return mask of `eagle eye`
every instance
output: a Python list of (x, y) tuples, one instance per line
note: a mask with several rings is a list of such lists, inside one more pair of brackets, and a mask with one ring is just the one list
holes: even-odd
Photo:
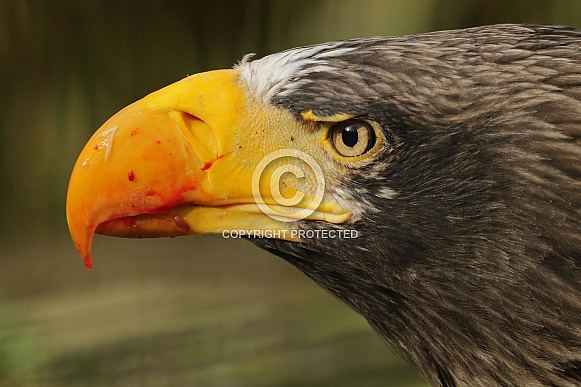
[(337, 152), (341, 155), (347, 157), (355, 157), (360, 156), (369, 151), (376, 144), (376, 137), (375, 132), (371, 126), (365, 121), (355, 119), (340, 122), (334, 125), (330, 129), (330, 140)]

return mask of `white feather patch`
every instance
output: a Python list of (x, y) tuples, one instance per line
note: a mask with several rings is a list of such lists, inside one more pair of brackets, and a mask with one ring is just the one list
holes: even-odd
[(253, 54), (246, 55), (236, 67), (240, 71), (241, 79), (248, 89), (250, 94), (266, 103), (270, 102), (273, 96), (279, 93), (287, 94), (306, 83), (302, 77), (315, 72), (332, 71), (333, 67), (329, 66), (327, 59), (354, 50), (352, 47), (337, 48), (342, 42), (333, 42), (313, 46), (297, 48), (274, 54), (269, 55), (258, 60), (250, 61)]

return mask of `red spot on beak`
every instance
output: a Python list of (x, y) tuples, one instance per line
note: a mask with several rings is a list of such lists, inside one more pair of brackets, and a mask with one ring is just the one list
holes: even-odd
[(133, 171), (134, 170), (129, 170), (128, 173), (128, 180), (130, 181), (134, 181), (135, 177), (135, 175)]
[(177, 215), (173, 217), (173, 220), (177, 227), (178, 227), (187, 231), (190, 229), (190, 226), (181, 216)]
[(132, 217), (123, 221), (123, 225), (127, 227), (137, 227), (137, 225), (134, 217)]

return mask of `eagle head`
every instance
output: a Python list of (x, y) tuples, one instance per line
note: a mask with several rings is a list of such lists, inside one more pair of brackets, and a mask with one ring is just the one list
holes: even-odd
[(434, 386), (473, 385), (572, 385), (581, 381), (581, 32), (572, 28), (525, 25), (501, 25), (400, 37), (380, 37), (333, 42), (289, 50), (252, 61), (249, 55), (232, 69), (196, 74), (149, 95), (113, 115), (88, 141), (73, 170), (67, 198), (67, 217), (74, 242), (89, 267), (92, 234), (138, 237), (215, 233), (245, 235), (259, 246), (279, 255), (364, 316), (375, 330)]

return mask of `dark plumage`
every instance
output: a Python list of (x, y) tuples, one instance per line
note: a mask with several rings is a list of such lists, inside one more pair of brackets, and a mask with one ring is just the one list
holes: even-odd
[[(311, 239), (302, 244), (274, 239), (252, 239), (258, 245), (282, 257), (367, 318), (370, 324), (434, 386), (560, 386), (581, 385), (581, 31), (566, 27), (501, 25), (410, 36), (349, 40), (332, 47), (338, 54), (325, 56), (325, 68), (288, 79), (270, 99), (273, 104), (293, 112), (297, 118), (308, 109), (320, 116), (348, 114), (378, 123), (388, 141), (372, 163), (348, 168), (345, 174), (337, 176), (337, 185), (352, 201), (360, 203), (361, 215), (342, 225), (301, 221), (299, 227), (306, 229), (346, 228), (360, 230), (358, 239)], [(387, 199), (385, 188), (394, 193)]]

